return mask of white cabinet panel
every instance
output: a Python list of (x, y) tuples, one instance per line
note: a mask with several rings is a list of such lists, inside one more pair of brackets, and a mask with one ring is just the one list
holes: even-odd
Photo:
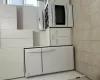
[(51, 47), (47, 48), (43, 48), (42, 50), (44, 51), (42, 51), (43, 59), (43, 72), (44, 74), (49, 73), (61, 71), (72, 70), (74, 69), (74, 59), (73, 50), (73, 46), (64, 46), (66, 47), (62, 46), (64, 47), (53, 47), (49, 48)]
[(72, 43), (71, 39), (70, 39), (67, 37), (54, 37), (56, 38), (51, 40), (51, 45), (55, 45), (53, 46), (58, 45), (72, 45)]
[(50, 46), (50, 37), (49, 30), (45, 30), (47, 31), (40, 31), (40, 45), (45, 46)]
[(51, 41), (50, 39), (51, 45), (72, 45), (72, 29), (70, 28), (50, 28), (50, 37)]
[(17, 11), (16, 6), (12, 5), (0, 5), (0, 17), (12, 17), (15, 18), (13, 17), (17, 18)]
[(21, 38), (19, 39), (26, 38), (33, 38), (33, 31), (31, 30), (2, 30), (0, 31), (1, 35), (0, 34), (1, 38), (6, 38), (4, 39), (8, 38), (6, 39), (11, 38), (15, 38), (13, 39), (17, 38)]
[(24, 63), (23, 59), (24, 61), (23, 57), (24, 59), (23, 55), (24, 57), (23, 52), (23, 48), (3, 48), (5, 49), (0, 49), (0, 79), (5, 80), (3, 79), (8, 79), (20, 77), (24, 77), (24, 64), (23, 61)]
[(59, 45), (72, 45), (72, 43), (71, 39), (70, 39), (67, 37), (60, 37), (58, 38), (56, 43)]
[(17, 18), (6, 18), (2, 17), (4, 18), (0, 18), (1, 24), (0, 26), (2, 27), (0, 29), (17, 29)]
[(33, 6), (23, 6), (23, 14), (22, 12), (23, 16), (22, 19), (23, 17), (23, 29), (33, 29), (35, 31), (39, 31), (39, 29), (38, 25), (39, 27), (38, 22), (38, 8)]
[(51, 28), (50, 30), (51, 34), (54, 34), (55, 36), (64, 37), (68, 36), (72, 34), (72, 29), (70, 28)]
[(57, 39), (54, 39), (50, 41), (51, 43), (50, 44), (51, 46), (55, 46), (58, 45), (57, 42), (58, 44)]
[(41, 57), (41, 48), (37, 48), (35, 49), (27, 49), (29, 50), (26, 49), (25, 53), (25, 57), (26, 71), (25, 77), (26, 75), (26, 77), (38, 75), (42, 74), (42, 70)]
[(7, 48), (18, 47), (16, 48), (20, 47), (24, 48), (27, 47), (32, 47), (33, 45), (33, 39), (29, 38), (31, 39), (1, 39), (1, 48)]

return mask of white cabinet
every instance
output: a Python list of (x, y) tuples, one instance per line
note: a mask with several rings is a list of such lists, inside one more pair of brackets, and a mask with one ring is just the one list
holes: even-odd
[(53, 46), (66, 45), (72, 45), (72, 28), (49, 28), (45, 31), (41, 31), (40, 34), (40, 45), (47, 46)]
[(50, 37), (51, 41), (50, 39), (50, 45), (72, 45), (72, 29), (70, 28), (50, 28)]
[(69, 70), (73, 70), (74, 68), (74, 60), (73, 56), (74, 58), (73, 51), (73, 47), (71, 46), (66, 47), (68, 46), (63, 47), (65, 46), (61, 47), (53, 47), (45, 48), (41, 49), (44, 51), (42, 51), (43, 55), (42, 53), (43, 59), (43, 74), (56, 72)]
[(1, 49), (0, 50), (0, 79), (2, 80), (14, 78), (20, 77), (24, 77), (24, 62), (23, 64), (24, 60), (24, 59), (23, 55), (24, 57), (23, 52), (23, 48), (3, 48)]
[(60, 46), (56, 47), (47, 47), (41, 48), (43, 47), (31, 49), (25, 49), (25, 63), (26, 67), (25, 70), (26, 68), (25, 75), (27, 77), (39, 75), (50, 73), (63, 71), (72, 70), (74, 69), (74, 57), (73, 50), (73, 46)]
[(26, 77), (38, 75), (42, 74), (42, 70), (41, 57), (41, 48), (37, 48), (35, 49), (26, 49), (25, 52), (25, 57), (26, 71), (25, 77), (26, 75)]

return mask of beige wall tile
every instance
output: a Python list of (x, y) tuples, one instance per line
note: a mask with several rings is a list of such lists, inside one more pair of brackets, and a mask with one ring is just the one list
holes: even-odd
[(84, 41), (84, 51), (87, 52), (93, 52), (91, 51), (92, 49), (92, 42), (90, 41)]
[(80, 61), (76, 61), (76, 70), (82, 73), (83, 74), (85, 74), (86, 70), (85, 67), (86, 69), (86, 64)]
[(100, 54), (95, 54), (94, 57), (94, 63), (93, 63), (95, 67), (96, 67), (100, 68)]
[[(82, 9), (80, 10), (82, 10), (82, 14), (86, 15), (90, 15), (90, 10), (89, 6), (86, 6), (82, 5)], [(84, 1), (86, 1), (84, 0), (82, 0)], [(87, 1), (89, 0), (86, 0)]]
[(84, 51), (84, 41), (79, 41), (78, 46), (79, 51)]
[(100, 13), (97, 13), (95, 14), (91, 16), (90, 15), (91, 21), (91, 25), (94, 27), (100, 27)]
[(75, 47), (76, 51), (75, 50), (76, 55), (75, 53), (76, 61), (76, 70), (77, 70), (82, 73), (86, 75), (89, 78), (93, 80), (100, 80), (100, 0), (72, 0), (74, 7), (74, 22), (75, 24), (73, 30), (74, 31), (73, 34), (73, 43)]
[(95, 53), (99, 53), (100, 55), (100, 41), (92, 41), (92, 52)]
[(79, 34), (78, 38), (79, 36), (79, 40), (84, 40), (84, 30), (80, 30), (79, 33)]
[(86, 6), (87, 5), (89, 4), (90, 0), (82, 0), (82, 5)]
[(91, 24), (90, 17), (85, 15), (84, 14), (82, 20), (83, 18), (82, 24), (84, 29), (90, 29), (91, 28)]
[(91, 76), (92, 78), (92, 80), (100, 80), (100, 68), (94, 67), (93, 68), (93, 76)]
[(82, 16), (82, 19), (81, 17), (82, 21), (82, 25), (84, 26), (84, 30), (85, 29), (91, 28), (91, 22), (89, 14), (90, 15), (89, 7), (87, 6), (82, 6), (82, 14), (81, 12)]
[(100, 40), (100, 27), (94, 27), (96, 28), (92, 28), (92, 40)]
[(90, 4), (90, 14), (92, 15), (100, 11), (99, 7), (100, 9), (100, 0), (96, 0)]
[(85, 63), (87, 63), (88, 65), (95, 66), (93, 65), (94, 59), (94, 54), (92, 53), (86, 52), (84, 53), (84, 57)]
[(84, 32), (84, 40), (91, 40), (92, 35), (91, 34), (91, 29), (85, 29)]
[[(75, 62), (75, 66), (76, 70), (80, 72), (80, 61), (76, 60)], [(81, 71), (81, 73), (82, 73), (82, 72)]]
[(93, 75), (93, 66), (86, 64), (85, 72), (86, 70), (85, 75), (91, 79)]
[(85, 62), (85, 52), (84, 52), (78, 51), (80, 52), (77, 52), (76, 56), (76, 60), (83, 62)]

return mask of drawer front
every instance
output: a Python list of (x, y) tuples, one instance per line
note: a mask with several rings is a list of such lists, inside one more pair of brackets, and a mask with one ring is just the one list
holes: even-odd
[(66, 46), (62, 47), (57, 47), (43, 48), (43, 54), (42, 52), (43, 58), (43, 74), (57, 72), (69, 70), (73, 70), (74, 68), (74, 59), (73, 50), (73, 46)]
[(41, 52), (41, 48), (35, 48), (33, 49), (25, 49), (25, 53), (39, 53), (40, 55)]
[(54, 28), (56, 29), (52, 28), (54, 29), (50, 29), (51, 35), (58, 36), (62, 37), (60, 36), (64, 37), (67, 36), (71, 36), (72, 34), (72, 29), (68, 28)]
[(25, 76), (28, 77), (32, 76), (41, 75), (42, 73), (42, 69), (41, 56), (41, 48), (36, 48), (38, 49), (26, 49), (25, 52), (25, 66), (26, 64)]

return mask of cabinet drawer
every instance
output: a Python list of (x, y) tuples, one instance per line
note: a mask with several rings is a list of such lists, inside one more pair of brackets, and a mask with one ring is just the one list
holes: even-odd
[(33, 49), (25, 49), (25, 53), (41, 53), (41, 48), (35, 48)]
[(71, 36), (72, 34), (72, 29), (68, 28), (54, 28), (56, 29), (52, 28), (54, 29), (50, 29), (51, 35), (58, 36)]
[(54, 40), (51, 40), (51, 45), (72, 45), (72, 41), (71, 38), (65, 37), (57, 37), (59, 38), (55, 38)]
[(62, 37), (62, 39), (60, 36), (57, 40), (57, 44), (60, 45), (72, 45), (72, 42), (70, 38), (66, 37)]
[(71, 29), (69, 28), (63, 29), (65, 28), (61, 29), (58, 29), (57, 32), (57, 36), (70, 36), (71, 34)]

